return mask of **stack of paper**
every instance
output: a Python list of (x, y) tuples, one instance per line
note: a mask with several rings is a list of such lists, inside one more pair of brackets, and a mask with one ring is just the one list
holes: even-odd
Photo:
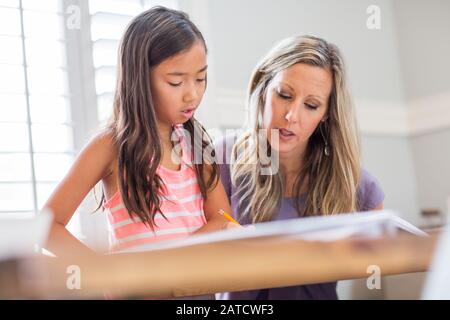
[(198, 235), (180, 239), (164, 241), (135, 247), (121, 251), (121, 253), (164, 249), (223, 241), (228, 241), (240, 239), (248, 239), (260, 237), (279, 236), (286, 236), (313, 241), (333, 241), (356, 236), (371, 237), (394, 233), (400, 229), (419, 236), (427, 236), (427, 234), (408, 222), (400, 218), (395, 212), (388, 210), (381, 211), (361, 212), (349, 214), (343, 214), (332, 216), (324, 216), (293, 219), (256, 224), (251, 228), (239, 228)]

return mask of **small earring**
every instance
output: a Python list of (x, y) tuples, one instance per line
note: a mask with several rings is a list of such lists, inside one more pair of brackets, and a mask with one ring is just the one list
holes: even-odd
[[(329, 150), (328, 143), (323, 133), (322, 126), (321, 124), (320, 129), (320, 131), (325, 144), (324, 151), (325, 156), (329, 156)], [(323, 123), (325, 122), (323, 121), (322, 121)]]

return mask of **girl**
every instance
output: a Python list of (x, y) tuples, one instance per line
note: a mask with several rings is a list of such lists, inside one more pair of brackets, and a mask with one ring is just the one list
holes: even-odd
[(206, 45), (201, 33), (185, 13), (156, 6), (134, 18), (124, 33), (119, 50), (117, 85), (114, 100), (114, 114), (106, 130), (92, 139), (79, 155), (70, 171), (51, 196), (45, 206), (55, 214), (47, 248), (58, 255), (64, 254), (68, 248), (86, 253), (93, 252), (69, 233), (65, 227), (83, 198), (100, 180), (103, 185), (102, 205), (109, 209), (109, 221), (111, 225), (112, 251), (134, 249), (140, 245), (162, 240), (222, 229), (233, 226), (218, 213), (218, 209), (231, 210), (223, 186), (218, 177), (218, 167), (202, 158), (194, 164), (192, 150), (200, 149), (201, 156), (206, 148), (210, 148), (210, 140), (198, 142), (198, 132), (204, 136), (205, 130), (193, 117), (205, 91), (207, 74)]
[[(286, 39), (274, 48), (256, 67), (250, 81), (249, 92), (249, 106), (252, 122), (248, 132), (241, 136), (223, 140), (218, 146), (217, 153), (221, 155), (231, 155), (231, 159), (222, 159), (221, 176), (233, 209), (241, 223), (245, 224), (318, 215), (330, 215), (383, 208), (384, 195), (375, 178), (361, 168), (357, 127), (346, 82), (342, 58), (336, 46), (316, 37), (305, 36)], [(231, 299), (336, 299), (336, 283), (310, 285), (229, 293), (222, 297)], [(264, 167), (262, 159), (267, 144), (268, 151), (277, 155), (279, 167), (273, 163)]]

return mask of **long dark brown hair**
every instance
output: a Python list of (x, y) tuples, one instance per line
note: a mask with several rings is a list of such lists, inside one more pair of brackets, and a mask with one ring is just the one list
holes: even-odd
[[(165, 60), (191, 47), (195, 42), (200, 41), (206, 47), (205, 41), (201, 33), (184, 12), (156, 6), (135, 17), (128, 26), (121, 40), (119, 49), (117, 83), (114, 97), (113, 116), (109, 122), (106, 130), (113, 134), (118, 159), (119, 189), (124, 205), (130, 214), (136, 214), (140, 220), (153, 228), (155, 214), (159, 212), (164, 216), (161, 210), (161, 194), (164, 184), (157, 172), (162, 156), (162, 148), (157, 127), (155, 111), (150, 84), (150, 70)], [(216, 185), (219, 179), (218, 166), (210, 161), (206, 175), (205, 161), (193, 161), (193, 165), (203, 199), (206, 199), (208, 190)], [(203, 156), (203, 150), (212, 147), (212, 142), (202, 125), (196, 119), (192, 118), (182, 125), (190, 135), (189, 141), (191, 150), (196, 151), (199, 147)], [(103, 192), (100, 208), (106, 197)]]

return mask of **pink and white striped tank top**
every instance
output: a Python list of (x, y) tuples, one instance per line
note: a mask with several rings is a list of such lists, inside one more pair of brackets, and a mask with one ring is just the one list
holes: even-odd
[(167, 240), (187, 236), (207, 223), (203, 210), (203, 200), (197, 180), (195, 172), (191, 159), (191, 154), (182, 133), (182, 125), (174, 127), (178, 135), (182, 150), (181, 167), (179, 171), (170, 170), (160, 165), (156, 171), (166, 186), (162, 189), (161, 209), (166, 219), (158, 212), (155, 216), (155, 223), (154, 230), (142, 223), (138, 217), (134, 215), (132, 219), (124, 205), (119, 191), (102, 206), (109, 209), (108, 215), (110, 240), (110, 252), (122, 251), (129, 249), (135, 249), (139, 246), (163, 240)]

